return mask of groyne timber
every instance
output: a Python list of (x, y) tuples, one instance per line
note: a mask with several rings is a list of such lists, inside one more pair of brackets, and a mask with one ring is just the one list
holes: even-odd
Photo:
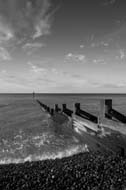
[[(99, 101), (100, 110), (99, 115), (94, 115), (90, 113), (86, 110), (82, 109), (80, 103), (75, 103), (73, 107), (73, 110), (67, 107), (67, 104), (62, 104), (62, 108), (61, 106), (60, 108), (58, 104), (55, 104), (53, 108), (43, 103), (39, 100), (36, 100), (37, 102), (41, 107), (43, 111), (47, 112), (50, 116), (51, 120), (56, 123), (57, 122), (64, 122), (66, 117), (67, 118), (68, 118), (71, 124), (69, 126), (81, 134), (81, 130), (82, 131), (91, 136), (95, 136), (94, 137), (96, 141), (96, 137), (99, 142), (99, 146), (104, 146), (104, 140), (105, 140), (108, 141), (107, 147), (108, 151), (109, 149), (113, 151), (110, 147), (112, 146), (110, 145), (113, 133), (115, 135), (116, 133), (117, 142), (119, 143), (114, 149), (115, 153), (119, 151), (124, 157), (126, 151), (125, 144), (126, 146), (126, 141), (123, 145), (123, 141), (119, 139), (118, 134), (126, 135), (126, 116), (121, 113), (117, 110), (113, 108), (112, 101), (112, 99), (103, 99)], [(109, 135), (112, 134), (110, 138), (111, 139), (107, 139), (108, 135)], [(104, 138), (102, 137), (106, 137), (102, 140), (100, 140)], [(98, 138), (101, 137), (100, 139)]]

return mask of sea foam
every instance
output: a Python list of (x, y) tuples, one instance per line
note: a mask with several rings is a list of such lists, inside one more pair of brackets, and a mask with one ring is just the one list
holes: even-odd
[(53, 159), (53, 160), (57, 158), (62, 159), (60, 158), (67, 157), (77, 154), (81, 152), (87, 152), (89, 151), (88, 146), (87, 144), (83, 145), (80, 145), (72, 146), (67, 149), (61, 151), (55, 152), (48, 152), (41, 155), (28, 155), (27, 157), (23, 158), (5, 158), (0, 160), (0, 164), (2, 165), (3, 164), (8, 164), (12, 163), (15, 164), (29, 162), (36, 161), (40, 161), (49, 159)]

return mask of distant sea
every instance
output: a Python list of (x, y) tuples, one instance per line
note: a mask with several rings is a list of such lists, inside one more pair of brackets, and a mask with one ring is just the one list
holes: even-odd
[[(63, 128), (65, 126), (52, 126), (49, 122), (49, 117), (47, 113), (43, 112), (39, 105), (33, 99), (32, 94), (0, 94), (0, 164), (11, 163), (15, 163), (29, 161), (40, 160), (52, 158), (54, 159), (58, 157), (63, 158), (61, 157), (67, 156), (81, 152), (85, 151), (85, 144), (74, 136), (71, 132), (66, 133), (62, 132), (63, 131), (56, 133), (57, 129)], [(58, 104), (60, 108), (64, 102), (70, 109), (74, 109), (74, 104), (77, 102), (81, 103), (81, 107), (87, 111), (95, 115), (99, 115), (99, 100), (106, 98), (113, 98), (113, 107), (115, 108), (124, 114), (126, 114), (126, 94), (36, 94), (36, 99), (38, 99), (51, 107), (54, 107), (54, 104)], [(67, 126), (67, 123), (62, 124)]]

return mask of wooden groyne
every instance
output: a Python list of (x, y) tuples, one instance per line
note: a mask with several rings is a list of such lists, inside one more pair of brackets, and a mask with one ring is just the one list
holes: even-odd
[(109, 99), (105, 100), (105, 117), (109, 119), (113, 119), (114, 118), (123, 123), (126, 123), (126, 116), (116, 110), (112, 108), (112, 99)]
[[(111, 134), (111, 131), (116, 131), (124, 135), (126, 135), (125, 122), (126, 124), (126, 116), (114, 109), (113, 110), (112, 103), (112, 99), (104, 99), (100, 100), (100, 111), (98, 116), (96, 116), (86, 111), (81, 108), (80, 103), (76, 103), (74, 104), (74, 108), (73, 110), (69, 108), (68, 108), (66, 104), (62, 104), (62, 108), (59, 107), (56, 103), (53, 108), (50, 107), (38, 100), (37, 101), (41, 107), (43, 111), (47, 112), (50, 116), (51, 121), (54, 125), (58, 123), (60, 125), (57, 125), (62, 127), (62, 124), (68, 121), (67, 125), (65, 126), (70, 126), (69, 127), (78, 133), (83, 134), (94, 136), (97, 140), (101, 137), (101, 138), (107, 134)], [(126, 151), (124, 146), (121, 142), (121, 145), (120, 142), (118, 138), (117, 139), (117, 144), (120, 146), (117, 146), (117, 152), (119, 151), (122, 156), (124, 156), (125, 152)], [(115, 123), (119, 126), (115, 126), (115, 124), (113, 120), (113, 118), (119, 121), (117, 124), (117, 122)], [(108, 138), (108, 144), (112, 142)], [(107, 119), (108, 123), (107, 125), (106, 121)], [(105, 143), (103, 139), (103, 144)], [(108, 129), (110, 129), (109, 131), (108, 133)]]
[(75, 103), (75, 115), (79, 116), (92, 122), (97, 123), (98, 123), (98, 117), (95, 116), (91, 114), (86, 111), (82, 110), (80, 107), (80, 103)]
[(70, 117), (72, 117), (73, 111), (66, 107), (68, 106), (65, 104), (63, 104), (62, 107), (62, 112), (69, 116)]
[(96, 116), (86, 111), (81, 109), (80, 103), (75, 103), (74, 108), (74, 110), (69, 109), (66, 104), (62, 104), (62, 108), (59, 107), (57, 103), (56, 105), (55, 103), (54, 108), (51, 108), (47, 105), (38, 100), (36, 100), (42, 108), (43, 110), (47, 112), (52, 116), (56, 113), (61, 113), (65, 114), (69, 117), (73, 117), (73, 115), (75, 115), (79, 117), (81, 119), (85, 119), (93, 123), (98, 124), (100, 120), (101, 124), (105, 117), (106, 118), (110, 120), (116, 119), (117, 120), (123, 123), (126, 123), (126, 116), (121, 113), (118, 111), (114, 109), (113, 110), (112, 103), (112, 99), (102, 99), (104, 100), (100, 100), (100, 111), (99, 116)]

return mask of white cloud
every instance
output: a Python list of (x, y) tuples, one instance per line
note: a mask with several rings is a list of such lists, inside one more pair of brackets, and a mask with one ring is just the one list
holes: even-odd
[(122, 61), (125, 57), (125, 53), (123, 49), (120, 49), (119, 54), (120, 52), (120, 58)]
[(78, 54), (68, 53), (65, 57), (66, 60), (69, 61), (73, 61), (73, 63), (77, 62), (75, 63), (79, 62), (77, 63), (81, 62), (79, 63), (85, 63), (87, 61), (86, 56), (82, 54)]
[(91, 46), (92, 48), (97, 47), (97, 44), (93, 42), (92, 44), (91, 42)]
[(0, 11), (0, 46), (6, 51), (6, 55), (0, 52), (0, 59), (6, 60), (10, 60), (9, 52), (7, 57), (7, 50), (8, 52), (10, 47), (11, 49), (12, 47), (11, 52), (19, 49), (20, 48), (24, 50), (22, 53), (28, 55), (28, 56), (35, 52), (44, 46), (46, 45), (38, 42), (40, 42), (41, 41), (36, 42), (36, 40), (40, 40), (38, 38), (45, 36), (49, 34), (50, 34), (50, 30), (52, 21), (52, 18), (56, 10), (57, 9), (53, 10), (53, 8), (51, 0), (11, 0), (3, 1), (0, 0), (0, 7), (2, 11)]
[(82, 45), (80, 45), (80, 48), (83, 49), (85, 47), (82, 43)]
[(126, 56), (125, 50), (123, 49), (119, 49), (117, 52), (116, 56), (114, 57), (119, 61), (120, 60), (121, 61), (125, 60)]
[(2, 70), (1, 72), (2, 74), (6, 74), (8, 72), (6, 70)]
[(126, 87), (126, 82), (125, 84), (123, 83), (115, 83), (117, 84), (113, 83), (108, 83), (101, 85), (102, 87), (107, 88), (121, 88)]
[(95, 87), (102, 88), (107, 89), (105, 88), (110, 89), (115, 89), (113, 88), (117, 89), (115, 88), (121, 88), (126, 87), (126, 82), (124, 81), (109, 82), (100, 82), (102, 81), (96, 82), (90, 81), (90, 84)]
[(108, 47), (109, 45), (109, 43), (102, 41), (101, 41), (100, 45), (103, 46)]
[(0, 60), (3, 61), (10, 61), (11, 59), (11, 57), (9, 53), (5, 48), (1, 47), (0, 48)]
[(34, 42), (36, 43), (26, 43), (23, 47), (24, 50), (35, 48), (40, 48), (46, 45), (42, 43)]
[(47, 69), (43, 68), (33, 64), (34, 63), (28, 62), (28, 64), (30, 67), (30, 71), (37, 74), (46, 74), (47, 73)]
[(85, 61), (85, 55), (76, 55), (76, 58), (80, 61)]
[(103, 0), (103, 5), (105, 6), (112, 5), (116, 3), (116, 0)]
[(95, 59), (94, 58), (93, 63), (97, 64), (106, 65), (107, 64), (104, 59)]
[(71, 57), (69, 58), (73, 57), (73, 54), (72, 53), (68, 53), (66, 57), (68, 58)]
[(30, 55), (34, 53), (40, 49), (45, 46), (45, 44), (37, 42), (33, 42), (35, 43), (27, 43), (24, 45), (22, 47), (25, 52), (27, 52), (28, 55)]
[(4, 77), (7, 76), (7, 71), (4, 69), (0, 71), (0, 77)]
[(56, 68), (53, 68), (51, 69), (52, 73), (57, 74), (55, 75), (59, 74), (59, 72)]
[(12, 39), (13, 39), (14, 35), (12, 31), (9, 27), (10, 26), (7, 26), (4, 22), (4, 25), (1, 21), (1, 17), (0, 19), (0, 42), (6, 42)]
[(48, 35), (50, 32), (50, 30), (52, 18), (54, 11), (52, 11), (51, 5), (51, 1), (49, 0), (37, 0), (33, 1), (25, 0), (21, 3), (20, 2), (21, 0), (9, 0), (5, 1), (0, 1), (0, 4), (1, 10), (5, 10), (0, 12), (0, 40), (3, 44), (3, 42), (7, 44), (11, 41), (11, 45), (18, 44), (16, 43), (25, 39), (25, 41), (30, 41), (45, 35)]
[(37, 25), (35, 27), (35, 32), (33, 36), (33, 39), (39, 38), (41, 36), (50, 34), (50, 24), (48, 20), (49, 19), (47, 19), (39, 21)]
[(92, 48), (99, 48), (103, 47), (107, 48), (109, 45), (109, 43), (104, 41), (99, 41), (101, 42), (92, 42), (91, 45)]

